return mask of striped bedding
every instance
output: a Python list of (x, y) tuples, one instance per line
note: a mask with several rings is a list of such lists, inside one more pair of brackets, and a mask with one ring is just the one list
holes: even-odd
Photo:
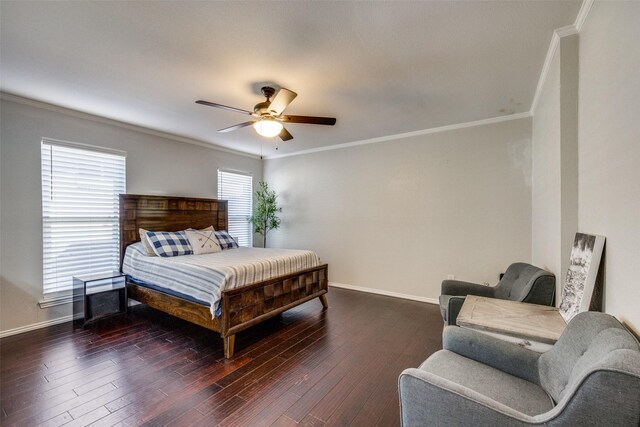
[(196, 300), (205, 302), (210, 305), (212, 316), (220, 315), (219, 305), (222, 291), (232, 289), (310, 268), (320, 264), (319, 257), (313, 251), (302, 250), (242, 247), (204, 255), (187, 255), (164, 258), (147, 256), (142, 244), (138, 242), (127, 247), (123, 263), (123, 272), (136, 281), (148, 283), (175, 293), (187, 295)]

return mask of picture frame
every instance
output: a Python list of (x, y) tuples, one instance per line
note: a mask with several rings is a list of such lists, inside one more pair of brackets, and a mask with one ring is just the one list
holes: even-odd
[(559, 309), (561, 315), (567, 323), (579, 312), (588, 311), (591, 305), (606, 238), (600, 235), (582, 233), (578, 232), (575, 237), (571, 253), (569, 265), (565, 282), (563, 289), (561, 303)]

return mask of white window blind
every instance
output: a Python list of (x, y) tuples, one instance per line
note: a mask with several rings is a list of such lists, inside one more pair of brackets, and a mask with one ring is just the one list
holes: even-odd
[(119, 204), (118, 195), (125, 192), (125, 153), (114, 153), (97, 148), (93, 149), (43, 139), (41, 148), (42, 172), (43, 244), (43, 292), (46, 299), (54, 298), (71, 290), (73, 276), (97, 273), (110, 270), (119, 270)]
[(248, 220), (252, 213), (252, 202), (253, 198), (252, 181), (252, 177), (248, 175), (218, 170), (218, 199), (228, 201), (228, 233), (237, 240), (240, 246), (253, 246), (253, 237), (252, 226)]

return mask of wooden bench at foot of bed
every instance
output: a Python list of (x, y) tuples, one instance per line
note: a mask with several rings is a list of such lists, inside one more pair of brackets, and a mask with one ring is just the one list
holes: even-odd
[(225, 358), (232, 358), (234, 351), (235, 334), (243, 330), (314, 298), (319, 298), (324, 309), (328, 308), (326, 296), (328, 284), (327, 273), (329, 267), (325, 264), (298, 272), (238, 288), (221, 292), (222, 315), (212, 319), (209, 307), (176, 297), (129, 282), (127, 286), (129, 298), (133, 299), (156, 309), (220, 333), (223, 340)]

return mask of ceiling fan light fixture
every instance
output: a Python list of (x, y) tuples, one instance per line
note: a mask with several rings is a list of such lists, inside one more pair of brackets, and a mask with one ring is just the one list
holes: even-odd
[(319, 125), (335, 125), (337, 119), (329, 117), (321, 117), (294, 115), (283, 115), (283, 112), (292, 101), (297, 97), (296, 93), (287, 89), (283, 88), (276, 92), (274, 88), (265, 86), (261, 89), (266, 100), (255, 105), (252, 112), (250, 111), (202, 100), (195, 101), (196, 103), (207, 106), (214, 107), (236, 112), (247, 115), (252, 116), (252, 120), (218, 130), (218, 132), (225, 133), (253, 125), (256, 132), (263, 137), (272, 138), (277, 136), (283, 141), (289, 141), (294, 138), (280, 122)]
[(279, 122), (275, 120), (271, 119), (267, 119), (263, 118), (263, 119), (258, 121), (253, 125), (256, 132), (262, 136), (267, 137), (274, 137), (280, 134), (284, 126)]

